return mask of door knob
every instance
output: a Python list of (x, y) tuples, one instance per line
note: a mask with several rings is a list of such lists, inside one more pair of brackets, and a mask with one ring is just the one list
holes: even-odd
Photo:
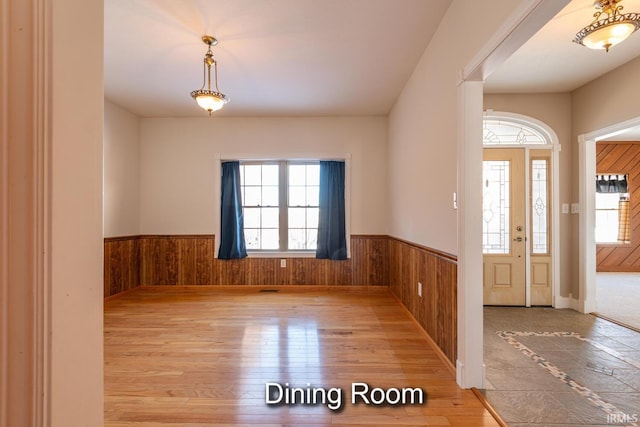
[(524, 241), (523, 240), (523, 238), (521, 237), (517, 237), (513, 239), (513, 241), (520, 242)]

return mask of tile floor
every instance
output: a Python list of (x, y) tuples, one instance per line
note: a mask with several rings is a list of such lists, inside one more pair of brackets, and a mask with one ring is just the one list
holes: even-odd
[(640, 426), (640, 334), (602, 319), (569, 310), (557, 310), (549, 308), (510, 308), (486, 307), (484, 328), (486, 377), (486, 397), (510, 426)]

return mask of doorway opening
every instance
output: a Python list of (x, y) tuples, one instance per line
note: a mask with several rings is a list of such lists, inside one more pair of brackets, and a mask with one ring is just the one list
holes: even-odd
[[(595, 312), (617, 321), (637, 328), (640, 323), (640, 316), (637, 316), (637, 284), (640, 284), (640, 276), (635, 270), (637, 262), (632, 260), (634, 251), (632, 247), (637, 243), (633, 236), (637, 221), (633, 190), (637, 185), (637, 175), (632, 171), (635, 165), (633, 152), (640, 137), (640, 116), (579, 136), (580, 162), (579, 182), (580, 194), (580, 279), (579, 310), (585, 313)], [(622, 236), (615, 236), (616, 243), (602, 243), (602, 236), (596, 236), (595, 230), (598, 223), (596, 216), (601, 207), (596, 204), (598, 190), (598, 178), (603, 178), (607, 182), (615, 177), (615, 181), (635, 182), (627, 187), (628, 193), (622, 193), (619, 187), (613, 195), (617, 197), (619, 206), (624, 205), (625, 197), (629, 203), (629, 238)], [(621, 169), (619, 173), (611, 175), (610, 172), (616, 168)], [(621, 149), (625, 154), (620, 155)]]
[(517, 114), (491, 111), (485, 113), (483, 143), (483, 297), (484, 305), (517, 306), (553, 306), (558, 282), (558, 240), (555, 236), (559, 221), (557, 153), (560, 147), (555, 132), (546, 124), (530, 117)]

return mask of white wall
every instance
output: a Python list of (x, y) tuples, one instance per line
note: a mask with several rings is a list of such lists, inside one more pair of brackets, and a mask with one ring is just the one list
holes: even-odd
[(257, 118), (202, 118), (161, 119), (141, 119), (140, 234), (214, 234), (219, 215), (214, 208), (214, 187), (221, 184), (213, 172), (217, 154), (225, 155), (269, 158), (312, 158), (324, 155), (351, 154), (351, 233), (356, 234), (387, 234), (388, 177), (387, 170), (387, 119), (383, 117)]
[[(572, 189), (573, 179), (572, 167), (574, 152), (577, 157), (577, 146), (574, 150), (571, 134), (571, 93), (556, 93), (554, 94), (484, 94), (484, 108), (527, 115), (543, 122), (550, 126), (557, 134), (562, 150), (559, 155), (559, 166), (560, 184), (559, 193), (560, 203), (578, 202), (573, 197)], [(567, 214), (560, 214), (560, 230), (556, 231), (560, 239), (560, 295), (568, 297), (570, 293), (577, 296), (578, 290), (577, 276), (573, 276), (572, 264), (574, 251), (578, 253), (572, 231), (574, 222), (577, 224), (577, 215)]]
[(139, 146), (140, 128), (140, 120), (137, 116), (105, 99), (104, 106), (104, 192), (103, 196), (104, 204), (104, 237), (128, 236), (140, 234), (139, 186), (140, 152)]
[(457, 254), (457, 216), (452, 204), (452, 197), (457, 185), (457, 84), (461, 71), (520, 2), (508, 0), (477, 1), (473, 0), (454, 0), (433, 38), (392, 110), (389, 123), (390, 235), (453, 254)]

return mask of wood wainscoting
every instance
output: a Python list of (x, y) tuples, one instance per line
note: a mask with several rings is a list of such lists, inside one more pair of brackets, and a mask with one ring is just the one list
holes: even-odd
[[(409, 311), (414, 318), (443, 352), (449, 361), (455, 366), (457, 355), (457, 257), (452, 255), (395, 238), (389, 238), (389, 285), (391, 290)], [(418, 294), (418, 282), (422, 283), (422, 298)]]
[(215, 239), (213, 235), (145, 235), (105, 239), (105, 297), (112, 296), (137, 286), (161, 285), (343, 285), (386, 286), (388, 282), (388, 237), (384, 235), (351, 235), (351, 259), (343, 261), (320, 260), (313, 258), (286, 258), (286, 267), (280, 267), (280, 258), (247, 258), (239, 260), (219, 260), (214, 257)]
[(281, 258), (266, 258), (252, 257), (236, 260), (219, 260), (214, 257), (215, 236), (142, 236), (141, 241), (141, 275), (140, 280), (142, 285), (309, 285), (359, 285), (372, 286), (387, 285), (388, 267), (387, 236), (355, 235), (351, 237), (351, 259), (343, 261), (320, 260), (313, 258), (286, 258), (286, 267), (280, 267)]
[(104, 238), (104, 298), (119, 294), (140, 286), (140, 236), (127, 236), (123, 237)]

